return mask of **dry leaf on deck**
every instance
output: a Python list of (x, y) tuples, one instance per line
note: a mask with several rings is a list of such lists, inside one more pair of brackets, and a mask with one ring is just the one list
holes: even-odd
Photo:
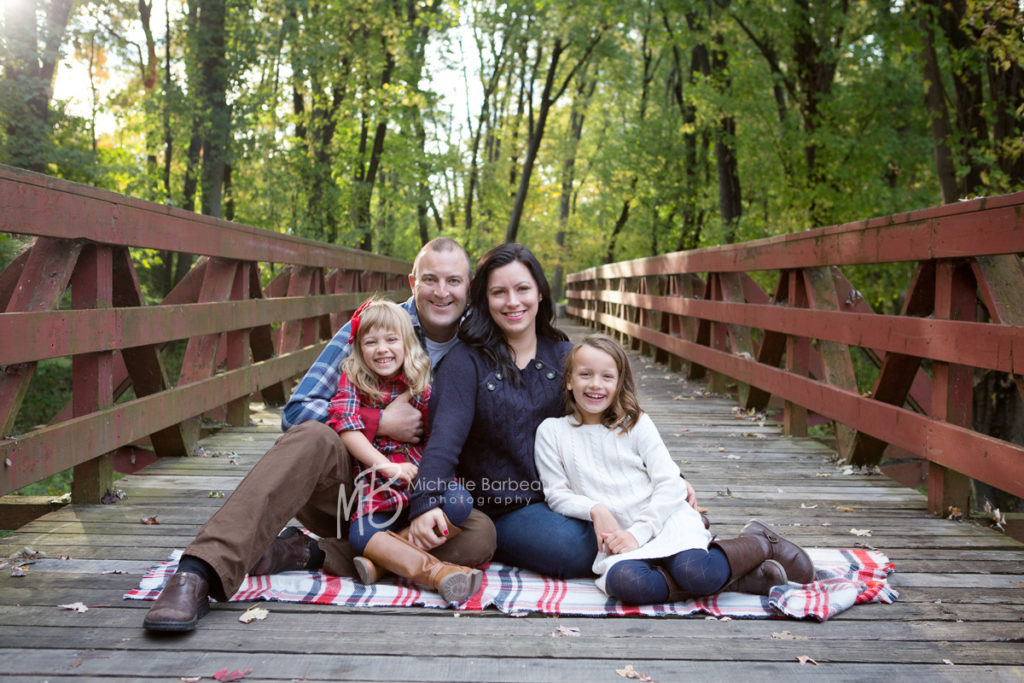
[(819, 665), (815, 660), (808, 656), (804, 655), (796, 657), (802, 666), (803, 665), (809, 663), (816, 665)]
[(836, 510), (838, 511), (845, 512), (853, 512), (855, 508), (843, 506), (836, 506)]
[(851, 528), (850, 533), (856, 536), (867, 537), (871, 536), (871, 529), (861, 529)]
[(948, 659), (942, 659), (943, 663), (950, 666), (954, 666), (954, 662)]
[(270, 612), (266, 609), (255, 605), (248, 608), (243, 614), (239, 616), (239, 621), (248, 624), (255, 620), (265, 620)]
[(780, 632), (772, 632), (771, 637), (772, 639), (785, 640), (807, 640), (809, 636), (801, 636), (795, 635), (787, 630)]
[(247, 669), (243, 671), (237, 670), (230, 672), (225, 668), (212, 675), (214, 679), (225, 683), (242, 680), (245, 676), (253, 670), (251, 669)]
[(156, 515), (146, 518), (140, 518), (140, 522), (145, 525), (158, 525), (159, 523), (156, 518), (157, 516)]
[(563, 636), (568, 637), (576, 637), (580, 636), (580, 629), (573, 627), (558, 626), (556, 630), (551, 633), (551, 637), (559, 637)]
[(72, 610), (78, 612), (86, 612), (89, 608), (84, 604), (80, 602), (76, 602), (74, 603), (57, 605), (63, 609)]
[(636, 671), (635, 670), (632, 665), (627, 665), (622, 669), (616, 669), (617, 674), (624, 678), (638, 680), (647, 682), (651, 682), (657, 680)]

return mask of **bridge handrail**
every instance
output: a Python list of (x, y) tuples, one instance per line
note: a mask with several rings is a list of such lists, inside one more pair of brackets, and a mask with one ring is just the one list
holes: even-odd
[[(112, 451), (148, 440), (158, 456), (192, 454), (203, 414), (233, 424), (247, 424), (249, 396), (260, 392), (267, 403), (280, 404), (287, 398), (287, 381), (307, 370), (324, 344), (369, 293), (378, 292), (396, 300), (408, 296), (409, 262), (226, 221), (0, 165), (0, 231), (36, 238), (0, 275), (0, 495), (74, 466), (73, 496), (76, 501), (97, 502), (112, 485)], [(49, 425), (13, 435), (13, 426), (39, 360), (71, 356), (73, 392), (68, 405)], [(134, 247), (201, 256), (162, 303), (146, 306), (130, 252)], [(167, 343), (187, 339), (182, 371), (174, 387), (170, 385), (159, 352)], [(270, 283), (263, 287), (261, 265), (279, 268)], [(130, 387), (136, 398), (114, 403)], [(69, 288), (72, 308), (60, 308)]]
[[(772, 395), (783, 400), (783, 418), (787, 434), (807, 434), (809, 410), (835, 423), (837, 449), (848, 462), (865, 467), (879, 464), (888, 446), (891, 454), (911, 454), (929, 461), (929, 506), (939, 514), (955, 506), (969, 511), (970, 477), (1017, 496), (1024, 496), (1024, 446), (974, 431), (971, 419), (972, 388), (975, 369), (1010, 373), (1024, 397), (1024, 274), (1024, 192), (1020, 192), (741, 243), (675, 253), (593, 267), (567, 276), (567, 312), (675, 365), (688, 364), (691, 378), (711, 372), (712, 389), (722, 391), (733, 381), (744, 409), (765, 410)], [(839, 267), (904, 262), (916, 268), (900, 315), (876, 314)], [(863, 394), (855, 379), (850, 348), (858, 348), (880, 367), (873, 388)], [(776, 277), (774, 292), (765, 292), (752, 275), (764, 282)]]

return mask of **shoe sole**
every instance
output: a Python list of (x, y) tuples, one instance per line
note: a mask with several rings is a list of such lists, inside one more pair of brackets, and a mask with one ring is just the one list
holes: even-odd
[(467, 573), (462, 572), (451, 574), (442, 580), (438, 590), (444, 600), (450, 603), (461, 603), (471, 596), (478, 592), (482, 584), (482, 572), (475, 569)]
[(174, 622), (166, 621), (151, 621), (147, 618), (144, 622), (143, 625), (146, 630), (164, 632), (186, 632), (194, 630), (197, 626), (199, 620), (209, 612), (209, 602), (199, 603), (196, 615), (191, 621)]
[(373, 570), (374, 566), (370, 561), (363, 557), (357, 555), (353, 560), (360, 582), (365, 585), (371, 585), (375, 583), (373, 575)]

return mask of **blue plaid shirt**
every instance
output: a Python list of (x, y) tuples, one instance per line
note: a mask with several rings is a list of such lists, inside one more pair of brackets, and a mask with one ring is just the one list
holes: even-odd
[[(317, 420), (323, 423), (327, 422), (330, 403), (338, 389), (341, 373), (340, 367), (345, 358), (351, 353), (352, 348), (348, 341), (350, 333), (351, 321), (347, 321), (332, 338), (302, 379), (283, 410), (282, 417), (282, 430), (286, 431), (294, 426), (310, 420)], [(411, 297), (400, 306), (408, 312), (420, 342), (425, 345), (425, 334), (419, 323), (414, 298)]]

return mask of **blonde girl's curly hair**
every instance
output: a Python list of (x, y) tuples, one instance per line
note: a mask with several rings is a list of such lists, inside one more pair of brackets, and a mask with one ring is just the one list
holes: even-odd
[(358, 323), (354, 315), (353, 325), (357, 330), (355, 337), (351, 342), (352, 350), (342, 364), (341, 369), (357, 389), (373, 400), (380, 398), (383, 394), (380, 387), (381, 379), (366, 363), (360, 348), (360, 342), (369, 331), (380, 328), (397, 332), (402, 340), (405, 356), (402, 370), (413, 395), (421, 395), (426, 391), (431, 380), (430, 359), (422, 347), (412, 325), (409, 314), (397, 304), (383, 299), (371, 298), (357, 311)]
[(636, 387), (629, 359), (622, 347), (613, 339), (606, 335), (598, 333), (589, 335), (571, 349), (565, 361), (563, 376), (563, 387), (566, 413), (573, 415), (578, 423), (582, 423), (582, 415), (571, 390), (569, 388), (574, 370), (575, 357), (580, 348), (587, 346), (605, 352), (614, 359), (619, 377), (614, 399), (601, 416), (601, 424), (610, 429), (618, 429), (627, 434), (637, 423), (643, 412), (638, 403)]

